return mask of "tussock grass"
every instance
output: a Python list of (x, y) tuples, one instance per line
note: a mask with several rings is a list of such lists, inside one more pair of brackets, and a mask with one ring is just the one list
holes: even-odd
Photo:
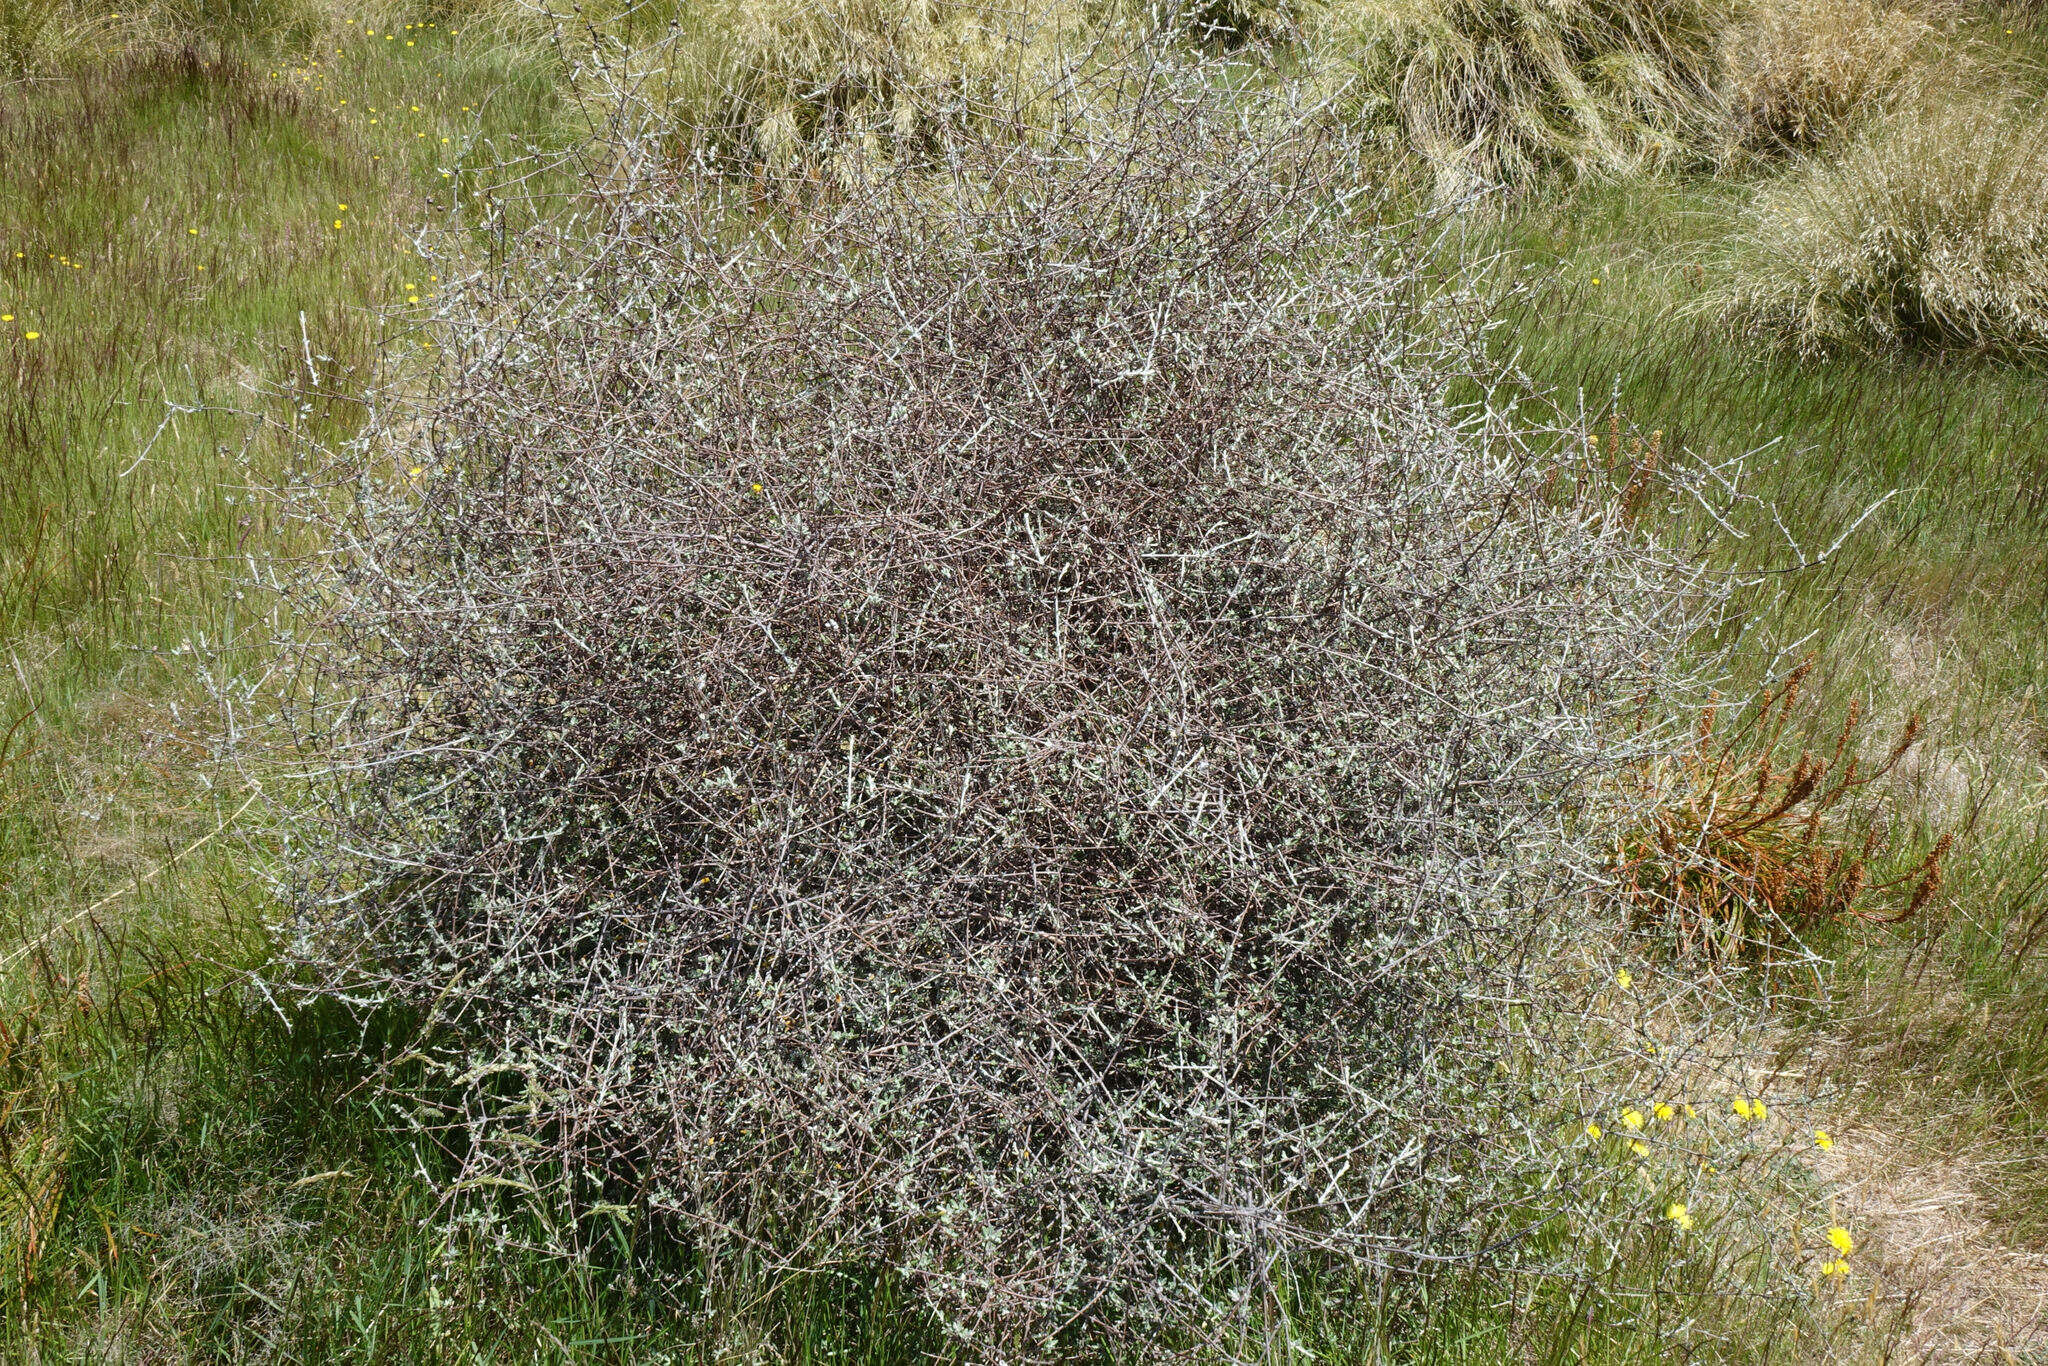
[(1943, 53), (1940, 39), (1961, 21), (1958, 7), (1944, 0), (1765, 0), (1729, 30), (1725, 41), (1727, 142), (1732, 153), (1775, 153), (1813, 148), (1863, 118), (1902, 106), (1924, 90), (1970, 79), (1958, 53)]
[(1865, 130), (1833, 158), (1806, 161), (1760, 191), (1747, 209), (1730, 254), (1723, 309), (1751, 331), (1810, 357), (1852, 347), (1938, 347), (2021, 355), (2048, 350), (2048, 118), (2024, 98), (1967, 96), (1931, 89), (1921, 102)]
[[(715, 0), (676, 8), (682, 41), (662, 45), (669, 59), (664, 97), (680, 122), (729, 157), (779, 167), (822, 141), (860, 145), (919, 145), (942, 106), (974, 105), (998, 88), (1021, 93), (1055, 83), (1097, 35), (1103, 15), (1080, 0), (1026, 0), (1023, 4), (969, 3), (935, 5), (913, 0)], [(633, 16), (629, 33), (644, 28), (651, 16)]]
[(1327, 71), (1346, 82), (1356, 116), (1379, 125), (1429, 163), (1440, 197), (1456, 197), (1490, 184), (1521, 192), (1559, 170), (1582, 176), (1617, 177), (1690, 162), (1717, 125), (1720, 63), (1723, 39), (1742, 11), (1736, 0), (1334, 0), (1316, 24), (1316, 46)]

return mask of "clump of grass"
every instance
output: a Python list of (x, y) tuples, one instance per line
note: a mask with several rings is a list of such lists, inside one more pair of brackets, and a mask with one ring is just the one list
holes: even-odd
[(1899, 835), (1871, 791), (1894, 771), (1920, 738), (1921, 720), (1914, 715), (1882, 758), (1868, 763), (1858, 751), (1860, 710), (1852, 701), (1829, 754), (1820, 757), (1805, 749), (1789, 759), (1785, 747), (1797, 700), (1814, 664), (1809, 660), (1761, 697), (1733, 728), (1719, 731), (1719, 708), (1710, 705), (1700, 715), (1696, 745), (1661, 779), (1669, 794), (1646, 827), (1623, 837), (1616, 856), (1624, 892), (1643, 920), (1663, 926), (1680, 953), (1730, 961), (1768, 952), (1825, 921), (1850, 918), (1893, 924), (1917, 914), (1937, 891), (1953, 836), (1945, 834), (1909, 868), (1883, 871)]
[(18, 77), (28, 74), (39, 66), (47, 32), (58, 7), (58, 0), (0, 0), (0, 76)]
[(2012, 355), (2040, 354), (2048, 345), (2048, 116), (2014, 98), (1945, 99), (1932, 92), (1927, 99), (1867, 128), (1833, 158), (1803, 162), (1759, 192), (1747, 207), (1732, 248), (1720, 306), (1752, 331), (1810, 356), (1846, 348), (1951, 348)]
[(1717, 124), (1721, 53), (1725, 34), (1743, 11), (1737, 0), (1335, 0), (1317, 22), (1316, 45), (1323, 63), (1345, 81), (1359, 117), (1384, 126), (1432, 167), (1440, 195), (1457, 196), (1488, 184), (1524, 187), (1558, 170), (1584, 176), (1620, 176), (1692, 160)]
[[(1930, 80), (1937, 37), (1956, 20), (1955, 8), (1943, 0), (1772, 0), (1756, 5), (1726, 40), (1727, 140), (1731, 152), (1772, 153), (1813, 148), (1862, 118), (1898, 106), (1915, 92), (1918, 78)], [(1951, 81), (1962, 74), (1950, 64), (1943, 73)]]
[(713, 0), (677, 10), (683, 41), (665, 45), (664, 98), (683, 124), (729, 157), (779, 167), (818, 143), (903, 145), (928, 136), (937, 107), (985, 104), (997, 89), (1018, 91), (1059, 79), (1061, 67), (1090, 42), (1101, 17), (1077, 0), (1027, 0), (1019, 5), (969, 4), (935, 5), (909, 0)]

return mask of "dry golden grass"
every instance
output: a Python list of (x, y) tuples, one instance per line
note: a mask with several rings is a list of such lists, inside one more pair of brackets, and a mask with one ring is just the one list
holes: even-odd
[(1331, 78), (1345, 81), (1358, 116), (1383, 125), (1424, 159), (1434, 173), (1439, 197), (1454, 198), (1492, 183), (1520, 190), (1549, 171), (1618, 177), (1689, 160), (1719, 125), (1718, 89), (1722, 39), (1743, 12), (1739, 0), (1333, 0), (1316, 25), (1317, 59)]
[(1725, 51), (1729, 152), (1767, 153), (1812, 148), (1864, 116), (1893, 107), (1909, 96), (1937, 60), (1941, 36), (1959, 17), (1951, 0), (1764, 0), (1727, 33)]
[(2004, 353), (2038, 353), (2048, 348), (2048, 116), (2012, 97), (1950, 98), (1931, 90), (1926, 99), (1865, 129), (1834, 158), (1804, 161), (1755, 196), (1739, 232), (1720, 306), (1755, 332), (1812, 355), (1846, 347), (1940, 346)]
[(674, 56), (667, 96), (680, 124), (695, 128), (729, 157), (776, 166), (823, 141), (900, 144), (924, 137), (940, 109), (953, 104), (1028, 98), (1089, 46), (1100, 28), (1097, 14), (1080, 0), (1024, 0), (1017, 4), (985, 3), (933, 4), (920, 0), (711, 0), (679, 10), (683, 41), (663, 49)]
[(1986, 1183), (1980, 1158), (1926, 1153), (1897, 1135), (1871, 1124), (1836, 1134), (1830, 1150), (1811, 1154), (1814, 1171), (1832, 1189), (1833, 1218), (1858, 1231), (1857, 1276), (1831, 1292), (1843, 1309), (1868, 1315), (1889, 1310), (1903, 1325), (1891, 1359), (1924, 1363), (2031, 1361), (2048, 1343), (2048, 1254), (2013, 1246), (2001, 1236), (1980, 1192)]

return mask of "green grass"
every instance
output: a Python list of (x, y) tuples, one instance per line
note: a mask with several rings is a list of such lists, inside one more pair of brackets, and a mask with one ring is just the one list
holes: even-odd
[[(1502, 328), (1535, 381), (1569, 404), (1581, 394), (1597, 432), (1611, 415), (1716, 460), (1754, 451), (1748, 486), (1763, 502), (1739, 520), (1746, 539), (1716, 538), (1715, 555), (1734, 569), (1764, 571), (1730, 630), (1732, 692), (1763, 684), (1806, 653), (1817, 659), (1813, 731), (1830, 731), (1853, 698), (1886, 736), (1913, 711), (1926, 715), (1929, 734), (1895, 795), (1922, 848), (1943, 828), (1961, 832), (1942, 897), (1928, 915), (1895, 929), (1836, 930), (1816, 945), (1840, 960), (1824, 1035), (1837, 1071), (1870, 1112), (1947, 1152), (1970, 1150), (2004, 1159), (2048, 1156), (2048, 716), (2048, 393), (2040, 370), (1967, 356), (1845, 357), (1813, 364), (1738, 340), (1703, 301), (1725, 261), (1720, 252), (1742, 185), (1586, 189), (1515, 220), (1503, 235), (1528, 284)], [(2048, 1233), (2048, 1161), (2004, 1161), (1987, 1193), (2021, 1240)], [(1833, 556), (1798, 573), (1776, 572), (1821, 554), (1846, 534)]]
[[(559, 136), (558, 74), (546, 46), (440, 10), (384, 22), (283, 61), (279, 50), (133, 57), (0, 92), (0, 313), (0, 578), (0, 1238), (0, 1357), (7, 1360), (618, 1361), (742, 1354), (816, 1362), (903, 1362), (946, 1351), (890, 1284), (837, 1275), (756, 1284), (703, 1303), (686, 1255), (649, 1229), (583, 1266), (496, 1241), (500, 1226), (452, 1218), (425, 1178), (439, 1169), (372, 1084), (353, 1029), (316, 1011), (284, 1020), (244, 976), (264, 955), (263, 907), (247, 871), (262, 842), (244, 792), (205, 762), (216, 730), (188, 641), (230, 639), (241, 624), (235, 566), (289, 548), (257, 491), (286, 461), (293, 424), (336, 438), (355, 421), (347, 393), (403, 347), (418, 269), (406, 237), (487, 185), (447, 160), (519, 134)], [(1816, 728), (1855, 699), (1882, 722), (1927, 712), (1930, 756), (1897, 794), (1922, 843), (1949, 825), (1964, 830), (1939, 911), (1894, 930), (1842, 930), (1821, 941), (1841, 962), (1815, 1032), (1822, 1056), (1870, 1111), (1959, 1151), (2048, 1158), (2048, 459), (2048, 407), (2040, 373), (1967, 358), (1801, 362), (1754, 352), (1697, 309), (1743, 185), (1674, 183), (1558, 194), (1483, 230), (1527, 285), (1501, 332), (1539, 384), (1696, 451), (1721, 457), (1755, 449), (1751, 483), (1811, 553), (1892, 495), (1827, 564), (1752, 589), (1733, 642), (1733, 685), (1763, 681), (1785, 656), (1818, 656)], [(1294, 1308), (1333, 1360), (1654, 1362), (1686, 1320), (1703, 1359), (1805, 1359), (1817, 1334), (1882, 1339), (1885, 1325), (1784, 1320), (1745, 1293), (1752, 1248), (1732, 1230), (1715, 1255), (1672, 1272), (1654, 1236), (1617, 1263), (1607, 1287), (1454, 1275), (1383, 1306), (1374, 1285), (1319, 1286)], [(2048, 1161), (1984, 1167), (2012, 1237), (2048, 1238)], [(1767, 517), (1716, 552), (1747, 569), (1781, 568), (1788, 554)]]

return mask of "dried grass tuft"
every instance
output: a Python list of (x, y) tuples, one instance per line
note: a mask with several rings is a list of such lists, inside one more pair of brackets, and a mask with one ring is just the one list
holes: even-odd
[(1720, 125), (1721, 42), (1744, 8), (1737, 0), (1333, 0), (1318, 23), (1317, 43), (1324, 66), (1347, 82), (1359, 117), (1386, 129), (1431, 166), (1440, 198), (1457, 198), (1489, 185), (1519, 191), (1558, 171), (1583, 176), (1624, 176), (1695, 160)]
[(1756, 194), (1737, 236), (1718, 306), (1759, 335), (1811, 356), (1840, 349), (1953, 348), (2019, 356), (2048, 350), (2048, 115), (2010, 98), (1945, 98), (1931, 94), (1927, 100), (1868, 127), (1829, 159), (1802, 162)]
[(1955, 7), (1944, 0), (1772, 0), (1759, 4), (1727, 34), (1725, 54), (1728, 152), (1776, 154), (1812, 149), (1864, 119), (1896, 109), (1963, 75), (1960, 56), (1940, 53), (1941, 40), (1959, 19)]

